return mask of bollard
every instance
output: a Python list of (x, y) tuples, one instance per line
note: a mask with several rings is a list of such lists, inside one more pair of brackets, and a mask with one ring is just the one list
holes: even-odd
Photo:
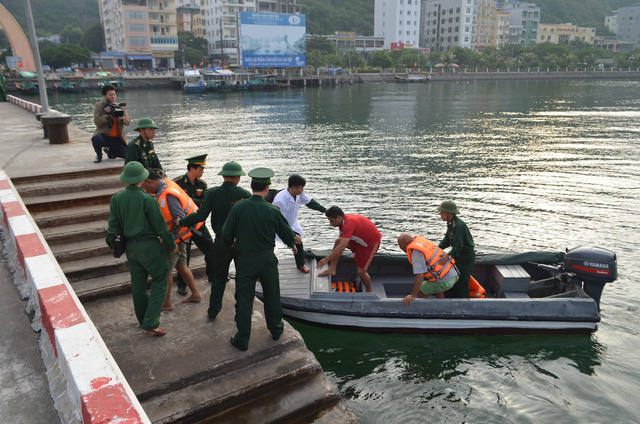
[(50, 144), (61, 144), (68, 143), (69, 139), (67, 126), (72, 120), (72, 116), (55, 111), (51, 111), (41, 116), (41, 122), (48, 127), (49, 140)]
[[(44, 135), (43, 138), (48, 138), (48, 126), (43, 124), (42, 125)], [(43, 114), (42, 112), (38, 112), (40, 113), (36, 113), (36, 117), (37, 121), (41, 122), (41, 118)]]

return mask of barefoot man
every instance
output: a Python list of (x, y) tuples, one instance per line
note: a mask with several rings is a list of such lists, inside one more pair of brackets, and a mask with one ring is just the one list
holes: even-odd
[(340, 236), (335, 242), (332, 252), (326, 257), (318, 262), (317, 266), (318, 270), (328, 263), (330, 267), (317, 275), (321, 276), (330, 275), (335, 275), (338, 262), (343, 251), (348, 247), (354, 254), (354, 260), (357, 266), (357, 274), (366, 288), (366, 292), (372, 292), (371, 283), (371, 279), (367, 270), (380, 245), (381, 235), (379, 231), (373, 223), (367, 218), (361, 215), (349, 214), (345, 214), (338, 206), (332, 206), (325, 213), (331, 226), (339, 228)]
[(171, 293), (173, 284), (172, 271), (175, 268), (191, 291), (191, 295), (181, 301), (181, 303), (200, 302), (203, 298), (198, 288), (192, 273), (187, 265), (186, 243), (189, 239), (193, 231), (197, 231), (204, 223), (199, 223), (194, 227), (181, 227), (177, 224), (178, 220), (198, 210), (193, 201), (174, 181), (160, 178), (153, 168), (147, 167), (148, 176), (142, 184), (145, 190), (156, 197), (162, 214), (170, 232), (174, 235), (179, 251), (175, 253), (167, 250), (169, 262), (169, 272), (167, 293), (162, 309), (164, 311), (173, 309), (171, 298)]

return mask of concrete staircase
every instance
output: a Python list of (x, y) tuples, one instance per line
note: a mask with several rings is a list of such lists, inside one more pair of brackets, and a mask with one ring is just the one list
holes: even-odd
[[(233, 281), (228, 285), (223, 311), (215, 321), (206, 321), (208, 285), (204, 277), (204, 260), (196, 245), (192, 246), (191, 269), (205, 298), (201, 304), (185, 306), (162, 316), (163, 329), (175, 325), (176, 329), (165, 337), (153, 339), (153, 348), (139, 349), (152, 340), (147, 338), (136, 341), (141, 335), (134, 318), (130, 295), (130, 280), (126, 258), (115, 259), (105, 242), (109, 204), (112, 195), (123, 188), (119, 176), (122, 165), (100, 169), (100, 173), (73, 172), (12, 179), (68, 279), (152, 421), (156, 423), (182, 422), (251, 423), (308, 423), (343, 423), (358, 422), (342, 401), (336, 388), (328, 379), (298, 333), (288, 325), (280, 341), (274, 342), (268, 337), (261, 337), (260, 329), (256, 329), (248, 352), (240, 353), (229, 345), (229, 335), (235, 332), (233, 317)], [(148, 363), (157, 364), (153, 377), (146, 367)], [(254, 308), (258, 314), (263, 310), (257, 299)], [(256, 326), (264, 327), (264, 319), (256, 319)], [(159, 362), (157, 354), (173, 360)], [(139, 350), (132, 354), (132, 342)]]

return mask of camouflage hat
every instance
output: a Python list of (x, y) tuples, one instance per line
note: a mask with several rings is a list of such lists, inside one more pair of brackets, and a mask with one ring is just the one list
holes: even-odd
[(153, 128), (158, 129), (158, 127), (155, 123), (152, 118), (143, 118), (138, 121), (138, 122), (134, 130), (137, 131), (143, 128)]
[(458, 214), (460, 213), (456, 205), (453, 201), (444, 201), (437, 209), (437, 211), (443, 212), (447, 213)]
[(231, 161), (224, 164), (220, 172), (218, 172), (218, 175), (227, 176), (242, 176), (246, 175), (243, 170), (242, 171), (241, 165), (236, 162), (232, 161)]
[(137, 184), (143, 181), (148, 177), (149, 173), (140, 162), (136, 161), (131, 161), (125, 165), (123, 171), (120, 175), (120, 180), (127, 184)]
[(252, 178), (252, 182), (260, 183), (265, 184), (271, 184), (270, 178), (274, 176), (275, 174), (271, 169), (262, 167), (260, 168), (256, 168), (252, 170), (247, 175)]
[(197, 165), (202, 167), (205, 168), (207, 167), (206, 162), (207, 153), (203, 155), (196, 156), (189, 158), (187, 158), (188, 164), (193, 165)]

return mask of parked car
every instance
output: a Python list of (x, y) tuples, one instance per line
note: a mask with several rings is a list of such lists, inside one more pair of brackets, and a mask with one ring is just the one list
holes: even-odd
[(165, 67), (155, 67), (157, 68), (153, 68), (152, 71), (157, 72), (166, 72), (167, 70), (167, 68)]
[(52, 71), (51, 67), (48, 65), (43, 65), (42, 68), (43, 72), (46, 73), (51, 73)]
[(72, 71), (70, 67), (62, 67), (55, 70), (56, 73), (71, 73)]

